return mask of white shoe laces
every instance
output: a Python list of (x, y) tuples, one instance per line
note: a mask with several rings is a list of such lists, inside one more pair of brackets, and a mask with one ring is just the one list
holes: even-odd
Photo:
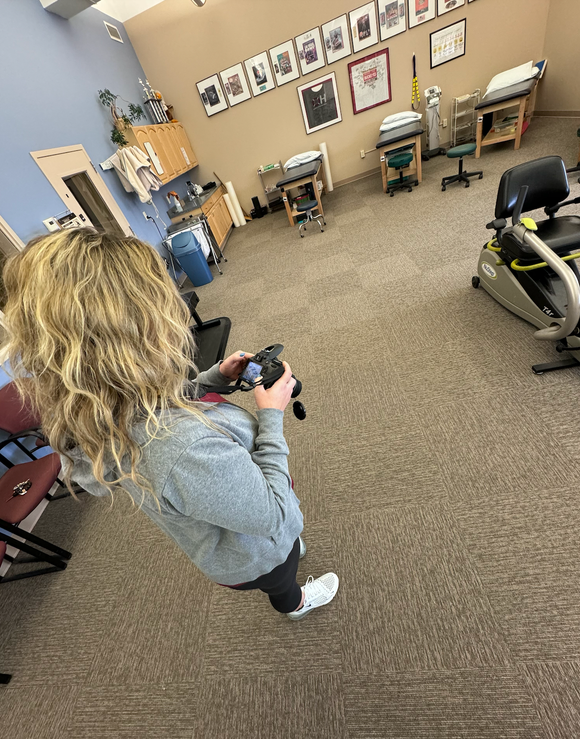
[(330, 590), (320, 579), (314, 580), (313, 576), (309, 576), (304, 587), (304, 603), (303, 607), (314, 605), (318, 600), (326, 600), (330, 594)]

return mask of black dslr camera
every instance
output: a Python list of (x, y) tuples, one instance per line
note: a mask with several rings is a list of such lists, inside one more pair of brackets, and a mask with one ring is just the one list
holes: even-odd
[[(266, 389), (270, 388), (285, 372), (283, 363), (277, 358), (284, 348), (282, 344), (273, 344), (260, 351), (249, 359), (246, 367), (240, 375), (235, 385), (231, 385), (223, 387), (206, 387), (205, 392), (214, 392), (224, 395), (229, 395), (236, 391), (248, 392), (261, 385)], [(293, 407), (294, 415), (300, 420), (304, 420), (306, 416), (306, 411), (302, 403), (294, 400)], [(291, 397), (296, 398), (302, 390), (302, 383), (293, 376), (296, 381)]]
[[(251, 385), (252, 388), (262, 384), (265, 389), (270, 388), (284, 373), (284, 367), (282, 362), (277, 358), (284, 348), (282, 344), (274, 344), (262, 350), (249, 359), (247, 366), (238, 379), (237, 384), (245, 383)], [(301, 382), (292, 375), (297, 382), (291, 395), (292, 399), (298, 396), (303, 388)], [(258, 377), (262, 378), (260, 382), (255, 382)]]
[[(241, 390), (250, 390), (261, 384), (267, 390), (285, 373), (283, 363), (277, 358), (284, 348), (282, 344), (272, 344), (250, 358), (244, 371), (240, 374), (235, 387)], [(302, 402), (295, 401), (293, 405), (294, 415), (300, 420), (304, 420), (306, 412)], [(296, 381), (291, 397), (296, 398), (302, 390), (302, 384), (293, 374), (292, 376)]]

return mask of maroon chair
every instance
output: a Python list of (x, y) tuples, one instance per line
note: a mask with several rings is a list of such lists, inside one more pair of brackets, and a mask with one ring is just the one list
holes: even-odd
[[(23, 402), (18, 392), (14, 382), (10, 382), (0, 389), (0, 428), (10, 435), (12, 443), (31, 459), (35, 459), (35, 455), (21, 443), (20, 439), (34, 434), (37, 438), (37, 445), (47, 445), (40, 432), (40, 420)], [(0, 460), (7, 467), (11, 466), (3, 455)], [(36, 432), (31, 434), (28, 432)]]
[[(51, 499), (49, 491), (57, 480), (61, 467), (59, 455), (53, 452), (45, 457), (21, 464), (12, 464), (0, 479), (0, 528), (9, 535), (21, 537), (26, 542), (15, 545), (22, 551), (31, 555), (36, 559), (53, 565), (50, 571), (65, 570), (67, 561), (72, 557), (71, 553), (29, 532), (23, 530), (20, 525), (25, 518), (32, 513), (45, 498)], [(52, 554), (45, 554), (30, 546), (30, 543), (45, 549)], [(18, 579), (36, 574), (35, 570), (33, 573), (24, 573), (10, 579)], [(10, 442), (10, 438), (0, 443), (0, 449)], [(0, 538), (6, 542), (6, 534), (0, 533)]]
[[(25, 447), (21, 440), (30, 437), (36, 437), (36, 446), (40, 448), (49, 446), (43, 435), (40, 426), (40, 420), (23, 402), (13, 381), (0, 388), (0, 429), (11, 435), (3, 442), (3, 446), (13, 444), (21, 450), (31, 460), (38, 459), (33, 452)], [(14, 463), (7, 459), (5, 455), (0, 454), (0, 463), (9, 469)], [(51, 500), (56, 500), (70, 496), (70, 492), (66, 491), (57, 496), (53, 496)], [(76, 484), (74, 487), (75, 493), (86, 492)], [(65, 484), (58, 477), (57, 482), (62, 489), (66, 488)]]

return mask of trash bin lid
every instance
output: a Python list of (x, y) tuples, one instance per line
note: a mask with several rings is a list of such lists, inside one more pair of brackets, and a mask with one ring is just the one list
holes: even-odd
[(198, 240), (191, 231), (186, 231), (176, 234), (171, 240), (171, 252), (177, 257), (186, 255), (192, 253), (201, 249), (201, 246)]

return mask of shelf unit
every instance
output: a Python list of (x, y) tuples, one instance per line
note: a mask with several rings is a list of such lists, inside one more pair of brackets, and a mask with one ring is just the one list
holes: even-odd
[(481, 97), (481, 93), (480, 89), (476, 89), (473, 93), (454, 98), (452, 99), (451, 108), (451, 147), (476, 140), (476, 135), (477, 117), (475, 107), (480, 101)]
[[(257, 173), (261, 183), (262, 189), (266, 197), (267, 207), (272, 210), (276, 210), (284, 207), (280, 188), (275, 187), (275, 182), (279, 181), (284, 172), (280, 159), (277, 163), (267, 165), (263, 165), (258, 168)], [(275, 174), (275, 179), (270, 175)]]

